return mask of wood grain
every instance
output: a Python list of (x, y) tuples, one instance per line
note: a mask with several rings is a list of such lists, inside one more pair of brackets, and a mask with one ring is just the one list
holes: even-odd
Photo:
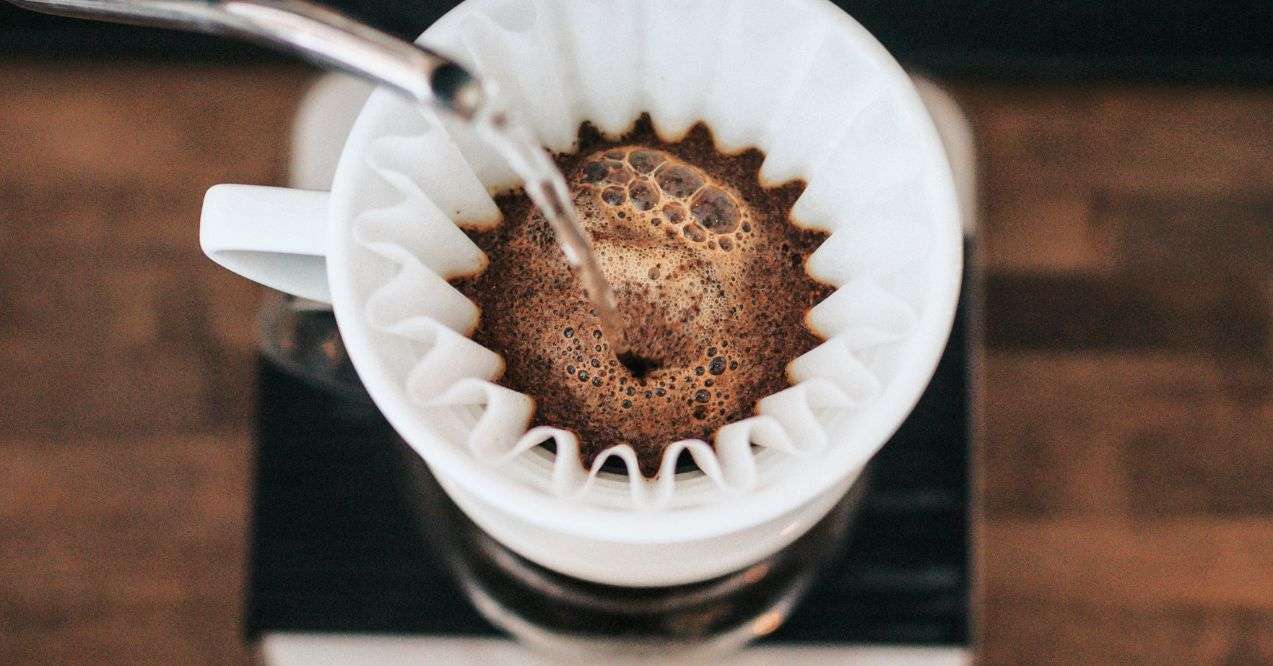
[(244, 663), (249, 655), (239, 635), (250, 474), (251, 344), (258, 289), (206, 262), (197, 247), (197, 222), (203, 191), (215, 182), (278, 183), (283, 179), (289, 118), (310, 73), (299, 68), (202, 68), (131, 63), (65, 64), (10, 62), (0, 68), (0, 312), (0, 571), (0, 663)]
[[(1273, 255), (1273, 91), (1094, 85), (1021, 86), (952, 85), (969, 114), (980, 143), (986, 284), (985, 437), (980, 451), (977, 535), (979, 650), (986, 663), (1269, 663), (1273, 655)], [(197, 247), (196, 226), (202, 191), (216, 182), (279, 183), (283, 180), (290, 115), (311, 73), (301, 68), (11, 61), (0, 68), (0, 320), (0, 662), (242, 663), (248, 658), (239, 631), (250, 465), (250, 362), (257, 289), (204, 261)]]
[(981, 153), (987, 329), (984, 445), (979, 453), (982, 494), (977, 544), (980, 654), (986, 663), (1270, 663), (1273, 659), (1273, 550), (1273, 221), (1269, 204), (1273, 189), (1273, 91), (1090, 86), (1012, 87), (955, 87), (972, 120)]

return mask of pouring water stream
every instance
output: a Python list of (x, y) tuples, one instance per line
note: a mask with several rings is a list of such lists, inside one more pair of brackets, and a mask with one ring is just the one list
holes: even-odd
[[(475, 128), (480, 138), (500, 154), (524, 183), (524, 190), (548, 221), (567, 261), (576, 272), (587, 296), (596, 310), (603, 334), (620, 360), (637, 374), (641, 374), (633, 363), (634, 357), (626, 346), (623, 320), (617, 308), (617, 300), (599, 265), (588, 232), (584, 227), (572, 202), (567, 183), (549, 155), (539, 144), (531, 130), (506, 112), (483, 109), (474, 120)], [(487, 108), (492, 110), (495, 104), (490, 103)]]

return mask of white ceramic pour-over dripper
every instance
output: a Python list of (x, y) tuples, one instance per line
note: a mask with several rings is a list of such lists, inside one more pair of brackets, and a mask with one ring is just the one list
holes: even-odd
[[(636, 509), (634, 483), (603, 474), (592, 477), (586, 493), (562, 492), (550, 453), (535, 447), (510, 457), (488, 455), (469, 446), (474, 410), (418, 401), (409, 389), (409, 374), (440, 348), (455, 350), (420, 381), (457, 382), (491, 359), (464, 344), (464, 304), (435, 311), (444, 324), (395, 335), (421, 300), (418, 293), (386, 288), (440, 283), (430, 261), (471, 262), (466, 246), (440, 222), (493, 220), (488, 190), (513, 185), (511, 175), (459, 127), (440, 128), (385, 92), (371, 96), (348, 140), (330, 194), (222, 185), (208, 193), (202, 234), (209, 256), (270, 286), (333, 303), (346, 345), (371, 395), (404, 439), (422, 455), (453, 499), (484, 529), (523, 556), (571, 576), (620, 585), (665, 585), (700, 580), (741, 568), (789, 544), (823, 515), (905, 417), (922, 391), (944, 346), (958, 291), (961, 244), (951, 176), (930, 121), (906, 75), (859, 25), (824, 1), (683, 3), (511, 2), (468, 0), (427, 32), (423, 40), (500, 83), (523, 107), (550, 149), (567, 150), (580, 121), (590, 120), (605, 132), (620, 133), (646, 110), (663, 136), (672, 136), (705, 119), (725, 151), (756, 145), (768, 155), (762, 175), (773, 182), (801, 176), (810, 184), (794, 211), (799, 220), (834, 232), (809, 266), (841, 289), (815, 312), (814, 324), (833, 332), (834, 345), (792, 366), (806, 379), (860, 368), (877, 389), (852, 406), (810, 410), (808, 436), (788, 437), (789, 449), (767, 448), (755, 455), (747, 484), (726, 485), (699, 472), (668, 477), (670, 496)], [(368, 236), (370, 217), (405, 236)], [(410, 272), (395, 257), (417, 258)], [(432, 217), (420, 225), (393, 224)]]

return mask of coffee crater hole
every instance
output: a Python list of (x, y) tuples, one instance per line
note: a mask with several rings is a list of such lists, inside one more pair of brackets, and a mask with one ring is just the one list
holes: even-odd
[(643, 356), (633, 351), (624, 351), (617, 355), (619, 361), (633, 376), (644, 384), (644, 378), (651, 372), (660, 368), (662, 364), (658, 360)]

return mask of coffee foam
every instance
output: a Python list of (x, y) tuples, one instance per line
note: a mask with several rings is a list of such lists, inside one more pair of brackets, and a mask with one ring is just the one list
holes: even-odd
[(655, 476), (669, 443), (684, 439), (710, 439), (720, 426), (750, 417), (758, 400), (787, 386), (783, 367), (821, 341), (801, 325), (807, 310), (832, 291), (809, 277), (803, 263), (826, 235), (797, 229), (786, 218), (804, 184), (795, 182), (779, 188), (761, 188), (756, 177), (764, 157), (754, 150), (727, 156), (716, 151), (709, 131), (701, 124), (675, 145), (659, 141), (646, 117), (620, 141), (601, 141), (591, 126), (581, 128), (578, 153), (558, 158), (585, 226), (591, 234), (601, 268), (614, 289), (626, 324), (624, 347), (656, 366), (647, 373), (635, 374), (615, 357), (591, 308), (555, 246), (551, 228), (524, 195), (500, 197), (505, 220), (496, 230), (472, 232), (477, 245), (491, 257), (492, 266), (476, 278), (458, 281), (458, 288), (481, 307), (482, 321), (473, 339), (503, 354), (509, 367), (500, 383), (537, 399), (536, 423), (569, 429), (581, 437), (582, 464), (590, 467), (604, 451), (619, 444), (634, 448), (642, 475)]
[[(566, 430), (532, 426), (534, 406), (525, 395), (494, 383), (501, 375), (500, 357), (465, 336), (473, 332), (474, 306), (442, 279), (456, 277), (435, 262), (445, 251), (417, 255), (405, 229), (429, 211), (412, 203), (428, 198), (450, 221), (465, 226), (495, 223), (493, 194), (515, 185), (511, 171), (464, 126), (377, 92), (353, 137), (365, 157), (343, 163), (354, 186), (338, 199), (337, 212), (352, 219), (355, 240), (334, 263), (352, 273), (342, 327), (364, 320), (369, 352), (355, 361), (408, 443), (433, 464), (505, 482), (520, 492), (568, 499), (571, 504), (612, 509), (704, 507), (734, 503), (741, 493), (801, 494), (789, 481), (809, 478), (826, 458), (829, 468), (861, 467), (904, 414), (916, 376), (936, 358), (930, 344), (949, 315), (959, 268), (943, 257), (951, 238), (946, 167), (932, 144), (932, 127), (891, 61), (858, 43), (861, 30), (828, 3), (768, 5), (760, 22), (751, 3), (719, 2), (650, 4), (642, 1), (509, 3), (468, 1), (429, 30), (423, 42), (497, 83), (553, 151), (571, 151), (580, 121), (592, 120), (606, 137), (620, 137), (647, 110), (660, 137), (675, 141), (700, 119), (710, 126), (725, 153), (754, 146), (766, 154), (761, 176), (768, 185), (798, 177), (808, 183), (793, 212), (800, 224), (832, 233), (807, 264), (808, 272), (838, 289), (808, 313), (808, 324), (827, 340), (787, 366), (792, 386), (760, 399), (755, 415), (719, 428), (711, 444), (695, 438), (670, 443), (655, 479), (642, 479), (632, 447), (614, 447), (581, 471), (578, 439)], [(601, 473), (605, 461), (622, 461), (630, 471), (625, 481)], [(677, 474), (675, 460), (687, 452), (703, 473)], [(555, 442), (555, 457), (538, 446), (547, 438)], [(509, 9), (526, 15), (507, 21)]]

